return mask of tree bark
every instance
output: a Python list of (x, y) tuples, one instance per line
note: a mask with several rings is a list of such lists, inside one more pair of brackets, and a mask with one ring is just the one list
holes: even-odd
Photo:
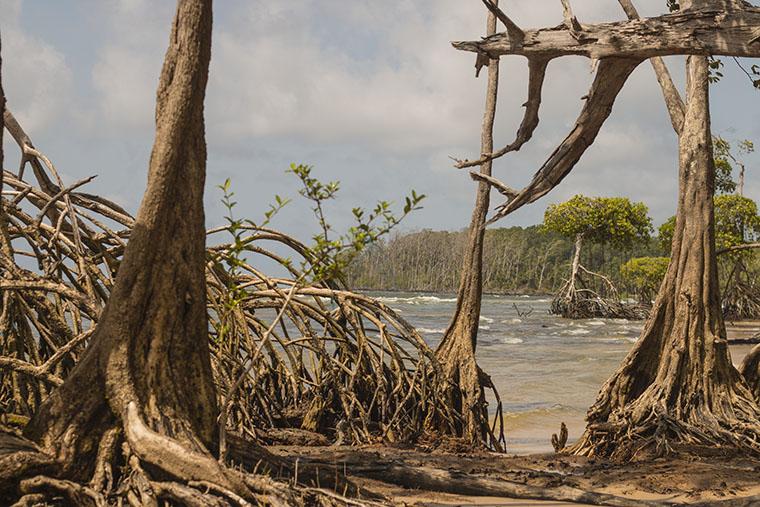
[(523, 39), (517, 39), (504, 32), (479, 41), (453, 42), (455, 48), (487, 55), (493, 58), (506, 55), (519, 55), (531, 58), (551, 59), (571, 55), (577, 55), (595, 59), (601, 59), (610, 57), (644, 59), (673, 55), (721, 55), (743, 57), (760, 57), (760, 45), (757, 38), (760, 30), (760, 8), (749, 6), (730, 9), (696, 5), (692, 8), (652, 18), (606, 23), (583, 25), (580, 32), (569, 29), (566, 25), (525, 31)]
[[(0, 193), (3, 188), (3, 166), (4, 168), (3, 137), (5, 128), (4, 119), (6, 100), (2, 83), (2, 45), (0, 40)], [(2, 203), (0, 200), (0, 218), (3, 212), (2, 207)]]
[[(124, 435), (135, 454), (178, 477), (182, 475), (181, 466), (169, 463), (177, 456), (169, 441), (203, 457), (215, 446), (217, 408), (208, 345), (205, 293), (205, 238), (203, 202), (206, 156), (203, 108), (210, 56), (212, 15), (210, 0), (179, 0), (157, 94), (155, 139), (149, 167), (148, 184), (112, 293), (83, 359), (64, 383), (44, 403), (25, 432), (61, 463), (65, 475), (77, 480), (87, 479), (94, 471), (104, 435), (115, 430)], [(160, 437), (165, 445), (155, 450), (150, 447)], [(157, 456), (144, 455), (153, 450)]]
[(746, 383), (753, 393), (757, 402), (760, 403), (760, 345), (756, 345), (747, 355), (744, 359), (741, 366), (740, 371)]
[[(479, 183), (468, 235), (468, 242), (463, 263), (455, 313), (436, 352), (449, 383), (447, 395), (448, 402), (464, 414), (464, 419), (454, 432), (477, 445), (485, 444), (500, 448), (500, 442), (492, 441), (483, 383), (484, 376), (475, 359), (483, 285), (483, 249), (486, 219), (490, 203), (490, 185), (482, 179)], [(487, 155), (493, 151), (493, 131), (498, 93), (499, 59), (491, 59), (488, 64), (488, 80), (481, 140), (481, 153)], [(493, 161), (487, 158), (481, 165), (480, 174), (486, 177), (491, 177)], [(491, 12), (487, 22), (487, 32), (490, 36), (496, 32), (496, 16)]]
[(567, 295), (567, 296), (574, 300), (574, 296), (576, 288), (576, 282), (579, 276), (581, 255), (583, 240), (583, 234), (577, 234), (575, 239), (573, 260), (572, 262), (571, 273)]
[(689, 57), (687, 67), (688, 93), (683, 130), (679, 139), (679, 202), (670, 264), (650, 317), (639, 340), (618, 370), (603, 387), (595, 404), (588, 413), (588, 426), (583, 437), (571, 450), (578, 454), (631, 458), (651, 451), (661, 455), (684, 444), (730, 447), (759, 452), (760, 410), (730, 359), (725, 327), (721, 311), (715, 247), (713, 196), (715, 172), (712, 150), (709, 107), (708, 63), (706, 57)]

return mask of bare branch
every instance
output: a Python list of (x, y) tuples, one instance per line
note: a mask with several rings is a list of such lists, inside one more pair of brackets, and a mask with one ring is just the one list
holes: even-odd
[(498, 5), (491, 0), (482, 0), (485, 5), (506, 27), (509, 38), (515, 42), (523, 40), (525, 34), (498, 6)]
[(576, 122), (575, 127), (534, 176), (530, 184), (522, 190), (514, 197), (498, 208), (498, 212), (487, 224), (491, 224), (525, 205), (535, 201), (552, 190), (568, 175), (597, 136), (602, 126), (611, 113), (614, 102), (631, 73), (643, 61), (621, 58), (606, 58), (601, 62), (586, 103)]
[(716, 9), (688, 10), (645, 19), (585, 25), (580, 37), (565, 26), (524, 31), (523, 40), (516, 40), (508, 34), (497, 34), (480, 41), (453, 42), (453, 46), (457, 49), (487, 54), (493, 58), (506, 55), (519, 55), (530, 57), (554, 58), (569, 55), (577, 55), (599, 59), (610, 57), (645, 59), (670, 55), (716, 55), (746, 57), (760, 57), (760, 44), (752, 43), (757, 39), (760, 26), (760, 7), (748, 7), (741, 9)]
[(523, 145), (531, 139), (534, 132), (539, 123), (539, 112), (542, 99), (542, 90), (548, 64), (548, 60), (540, 59), (529, 59), (529, 68), (528, 99), (525, 105), (526, 109), (523, 119), (519, 128), (514, 142), (497, 151), (490, 154), (486, 154), (474, 161), (466, 160), (456, 160), (455, 167), (461, 169), (479, 166), (488, 161), (497, 159), (511, 152), (519, 151)]
[(582, 27), (573, 13), (569, 0), (561, 0), (563, 8), (563, 14), (565, 19), (565, 23), (568, 29), (575, 33), (579, 33), (582, 31)]
[[(667, 66), (661, 57), (656, 57), (649, 60), (654, 69), (657, 79), (661, 87), (673, 128), (679, 136), (683, 127), (685, 111), (685, 105), (682, 97), (674, 83)], [(630, 20), (639, 20), (640, 16), (632, 1), (633, 0), (619, 0), (619, 3)]]
[(724, 255), (722, 254), (730, 253), (747, 250), (758, 249), (760, 248), (760, 242), (751, 243), (743, 244), (725, 248), (720, 250), (716, 252), (716, 255)]
[(472, 179), (476, 181), (487, 183), (493, 187), (503, 195), (511, 199), (518, 195), (518, 191), (509, 187), (495, 178), (491, 176), (472, 171), (470, 173)]

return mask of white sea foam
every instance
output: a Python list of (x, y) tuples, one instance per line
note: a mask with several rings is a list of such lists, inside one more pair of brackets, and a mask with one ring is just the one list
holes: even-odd
[(427, 304), (434, 304), (456, 302), (456, 298), (440, 298), (436, 296), (415, 296), (413, 297), (376, 297), (375, 299), (380, 302), (388, 304), (398, 303), (414, 305)]
[(421, 328), (416, 329), (420, 332), (424, 334), (441, 334), (445, 333), (446, 329), (447, 328), (434, 329), (421, 327), (423, 328)]
[(607, 325), (607, 323), (603, 321), (599, 320), (593, 320), (586, 323), (590, 326), (603, 326)]
[(480, 316), (480, 320), (488, 324), (490, 324), (494, 322), (494, 319), (488, 317), (482, 316)]
[(478, 330), (489, 330), (491, 329), (490, 326), (479, 326)]
[(583, 335), (587, 335), (591, 333), (591, 330), (587, 329), (567, 329), (563, 334), (575, 336)]
[(500, 342), (504, 344), (521, 344), (525, 342), (521, 339), (516, 337), (503, 337), (499, 339)]
[(501, 323), (506, 324), (516, 324), (524, 322), (521, 320), (523, 319), (515, 318), (511, 318), (513, 319), (503, 320), (502, 319)]

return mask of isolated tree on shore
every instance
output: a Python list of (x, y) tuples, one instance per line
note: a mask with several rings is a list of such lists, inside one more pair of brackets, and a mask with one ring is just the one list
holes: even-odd
[(754, 281), (754, 277), (748, 272), (747, 261), (755, 253), (751, 250), (737, 248), (755, 243), (760, 233), (760, 220), (757, 205), (753, 200), (737, 194), (715, 196), (715, 215), (716, 241), (719, 257), (724, 270), (725, 286), (722, 296), (722, 305), (725, 318), (733, 320), (760, 318), (760, 289)]
[[(714, 152), (716, 167), (716, 191), (722, 193), (736, 193), (741, 196), (744, 196), (744, 191), (746, 171), (746, 165), (742, 157), (754, 153), (754, 143), (749, 140), (742, 140), (737, 143), (736, 149), (739, 153), (738, 156), (734, 154), (734, 148), (729, 141), (718, 135), (713, 138), (714, 146)], [(738, 182), (734, 182), (732, 174), (735, 165), (739, 167)]]
[[(630, 19), (625, 22), (583, 25), (572, 13), (569, 1), (563, 1), (565, 26), (524, 32), (488, 0), (483, 1), (493, 11), (497, 11), (508, 31), (484, 40), (454, 43), (456, 47), (492, 57), (515, 54), (527, 57), (532, 64), (568, 55), (582, 55), (599, 60), (596, 77), (576, 125), (524, 189), (516, 192), (497, 180), (491, 183), (508, 198), (490, 222), (500, 219), (551, 191), (567, 176), (593, 142), (631, 72), (646, 59), (652, 59), (679, 142), (679, 199), (671, 261), (650, 317), (638, 343), (600, 393), (597, 402), (589, 411), (587, 431), (572, 449), (577, 454), (631, 457), (650, 451), (665, 452), (679, 444), (716, 446), (760, 453), (760, 408), (730, 360), (724, 322), (721, 314), (715, 248), (712, 198), (715, 180), (709, 108), (709, 55), (760, 57), (760, 9), (739, 0), (688, 0), (681, 2), (679, 12), (641, 20), (631, 0), (618, 0)], [(687, 100), (683, 100), (660, 56), (687, 54)]]
[[(648, 240), (652, 226), (647, 207), (642, 203), (632, 203), (628, 198), (589, 197), (577, 195), (566, 202), (548, 206), (545, 214), (543, 228), (555, 232), (575, 241), (575, 247), (572, 260), (570, 276), (565, 284), (556, 295), (552, 303), (552, 313), (568, 318), (613, 317), (623, 317), (628, 316), (624, 307), (620, 304), (616, 289), (607, 277), (590, 271), (581, 264), (581, 254), (584, 243), (601, 244), (609, 244), (617, 248), (631, 248), (635, 243)], [(596, 279), (609, 294), (599, 294), (594, 288), (593, 280), (589, 279)]]

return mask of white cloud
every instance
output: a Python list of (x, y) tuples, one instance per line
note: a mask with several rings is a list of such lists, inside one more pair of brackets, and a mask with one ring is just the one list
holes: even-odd
[(99, 5), (96, 14), (108, 28), (109, 37), (100, 50), (92, 69), (92, 85), (96, 93), (97, 113), (101, 118), (96, 124), (129, 129), (150, 129), (153, 124), (153, 114), (155, 102), (155, 92), (173, 15), (173, 2), (149, 2), (145, 0), (118, 0)]
[(56, 121), (70, 104), (72, 91), (72, 73), (63, 54), (51, 46), (35, 34), (24, 31), (19, 25), (22, 12), (22, 2), (18, 0), (1, 0), (0, 5), (2, 36), (3, 84), (9, 107), (29, 131), (40, 129)]
[[(292, 189), (292, 180), (280, 174), (280, 168), (294, 160), (317, 164), (322, 177), (343, 180), (351, 204), (365, 204), (415, 188), (430, 195), (426, 209), (413, 219), (418, 226), (457, 228), (468, 222), (474, 187), (466, 174), (453, 169), (447, 155), (472, 156), (478, 152), (485, 79), (474, 80), (473, 55), (454, 51), (449, 40), (478, 38), (484, 31), (485, 13), (481, 3), (456, 0), (294, 0), (286, 3), (267, 0), (226, 0), (216, 2), (211, 74), (206, 109), (210, 159), (210, 184), (229, 175), (256, 193), (241, 211), (254, 217), (271, 194)], [(92, 59), (77, 58), (76, 75), (89, 77), (76, 105), (83, 113), (72, 116), (82, 142), (95, 144), (91, 152), (68, 146), (68, 166), (91, 174), (97, 166), (104, 194), (115, 187), (131, 201), (140, 201), (142, 176), (149, 154), (156, 86), (175, 3), (144, 0), (93, 1), (90, 22), (102, 30)], [(659, 214), (671, 213), (675, 180), (673, 136), (653, 73), (644, 65), (630, 79), (598, 141), (558, 190), (504, 223), (530, 223), (540, 219), (545, 204), (579, 192), (603, 194), (623, 193), (648, 202)], [(496, 164), (497, 175), (516, 187), (525, 183), (572, 127), (592, 79), (587, 60), (577, 57), (551, 63), (539, 127), (533, 140), (520, 151)], [(67, 105), (71, 79), (65, 58), (28, 29), (16, 36), (49, 70), (38, 73), (33, 63), (16, 61), (28, 70), (17, 73), (15, 97), (25, 96), (29, 117), (37, 117), (32, 128), (52, 126), (60, 133), (62, 111)], [(503, 58), (496, 136), (499, 145), (511, 142), (522, 115), (527, 71), (524, 58)], [(749, 138), (758, 123), (750, 119), (754, 99), (741, 94), (743, 106), (730, 115), (721, 109), (737, 108), (736, 91), (748, 86), (730, 84), (730, 94), (716, 86), (716, 129), (737, 125), (738, 135)], [(531, 0), (512, 0), (504, 6), (523, 27), (550, 26), (561, 22), (561, 5)], [(573, 2), (581, 23), (624, 18), (617, 4), (608, 0), (586, 0)], [(1, 0), (3, 36), (18, 23), (21, 0)], [(636, 0), (643, 14), (652, 15), (665, 11), (664, 0)], [(28, 74), (48, 77), (27, 87)]]

